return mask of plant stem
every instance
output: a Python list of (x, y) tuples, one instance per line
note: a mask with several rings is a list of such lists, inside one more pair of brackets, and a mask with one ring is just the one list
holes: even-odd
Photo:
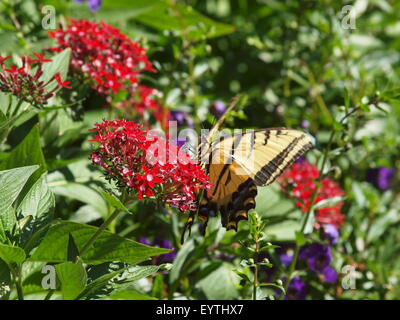
[[(87, 251), (94, 243), (100, 235), (114, 220), (119, 214), (121, 212), (119, 209), (115, 209), (115, 211), (107, 218), (93, 235), (83, 246), (79, 253), (79, 257), (83, 258), (84, 253), (88, 252)], [(127, 191), (123, 190), (121, 197), (121, 203), (125, 203), (127, 196)]]
[(22, 286), (22, 281), (20, 273), (20, 266), (18, 270), (16, 270), (11, 266), (10, 265), (10, 270), (13, 277), (17, 292), (18, 299), (20, 300), (24, 300), (24, 296)]
[(257, 238), (254, 240), (256, 241), (255, 248), (255, 256), (254, 260), (255, 264), (254, 278), (253, 283), (253, 300), (257, 300), (257, 295), (258, 277), (259, 268), (258, 264), (259, 246), (259, 240), (258, 235)]
[(79, 253), (80, 257), (83, 257), (84, 253), (86, 253), (89, 248), (90, 248), (100, 235), (111, 223), (118, 215), (120, 212), (120, 210), (116, 209), (103, 223), (93, 235), (83, 246)]
[(24, 101), (25, 100), (20, 99), (17, 104), (14, 110), (13, 111), (12, 116), (16, 116), (17, 115), (20, 108)]

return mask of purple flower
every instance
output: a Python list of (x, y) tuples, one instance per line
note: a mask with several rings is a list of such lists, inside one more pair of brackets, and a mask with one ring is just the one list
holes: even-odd
[(140, 243), (150, 246), (152, 245), (150, 241), (145, 237), (140, 237), (139, 240)]
[(283, 265), (286, 267), (288, 267), (290, 264), (293, 258), (293, 255), (290, 255), (286, 252), (281, 254), (280, 253), (279, 257), (282, 264)]
[(337, 229), (334, 225), (330, 224), (324, 224), (322, 230), (322, 236), (321, 234), (322, 239), (327, 240), (328, 240), (329, 244), (333, 245), (337, 243), (339, 235), (339, 233)]
[(301, 127), (302, 128), (306, 130), (308, 130), (310, 128), (310, 124), (309, 121), (304, 119), (305, 120), (302, 120), (300, 125)]
[[(162, 262), (171, 262), (175, 259), (176, 255), (176, 253), (175, 251), (171, 251), (171, 252), (164, 254), (160, 255), (160, 258)], [(162, 240), (158, 239), (155, 241), (155, 245), (160, 247), (163, 248), (169, 249), (173, 249), (173, 247), (170, 241), (165, 239)]]
[[(173, 249), (173, 247), (170, 241), (165, 239), (160, 239), (156, 238), (153, 242), (151, 242), (145, 237), (139, 237), (139, 242), (146, 245), (164, 248), (169, 249)], [(176, 255), (176, 253), (174, 250), (168, 253), (153, 257), (153, 264), (165, 263), (166, 262), (171, 262), (175, 259)]]
[(288, 287), (286, 297), (285, 295), (285, 300), (305, 300), (305, 299), (307, 292), (307, 288), (305, 282), (304, 282), (297, 276), (293, 278)]
[(310, 270), (315, 271), (319, 273), (323, 271), (325, 267), (329, 266), (332, 260), (332, 255), (330, 247), (319, 243), (314, 243), (309, 245), (303, 246), (300, 250), (299, 254), (299, 258), (306, 261), (308, 266)]
[(304, 156), (301, 156), (294, 162), (299, 163), (304, 163), (306, 160)]
[(338, 280), (338, 275), (334, 269), (331, 266), (327, 266), (327, 268), (326, 266), (322, 272), (322, 275), (324, 279), (325, 282), (332, 283)]
[(218, 100), (216, 101), (215, 101), (211, 109), (211, 113), (216, 117), (218, 118), (222, 116), (226, 110), (226, 106), (224, 102), (219, 100)]
[[(96, 11), (101, 7), (102, 1), (103, 0), (87, 0), (89, 8), (92, 11)], [(80, 3), (84, 2), (82, 1), (84, 0), (75, 0), (75, 2)]]
[(385, 167), (380, 167), (376, 168), (367, 170), (366, 179), (367, 181), (371, 183), (376, 187), (382, 190), (387, 190), (390, 186), (391, 179), (392, 179), (395, 174), (395, 170)]
[(177, 122), (177, 126), (182, 126), (186, 125), (190, 127), (193, 127), (193, 120), (190, 118), (189, 118), (187, 113), (183, 111), (178, 111), (174, 110), (176, 111), (171, 111), (170, 114), (169, 121), (175, 121)]

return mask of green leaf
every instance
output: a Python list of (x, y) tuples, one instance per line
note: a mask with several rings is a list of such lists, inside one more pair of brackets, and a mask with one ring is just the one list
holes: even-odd
[(46, 170), (46, 164), (44, 156), (42, 152), (40, 140), (40, 134), (38, 125), (35, 125), (28, 134), (18, 146), (12, 150), (8, 157), (1, 162), (0, 166), (0, 170), (3, 170), (32, 165), (39, 165), (40, 169), (35, 172), (29, 179), (29, 180), (26, 184), (25, 189), (28, 190), (40, 177)]
[(6, 237), (15, 229), (17, 221), (14, 208), (12, 206), (18, 197), (21, 191), (29, 178), (40, 166), (34, 165), (36, 166), (30, 166), (12, 169), (10, 170), (0, 171), (0, 235), (3, 239), (4, 242)]
[(282, 293), (285, 294), (285, 291), (283, 286), (281, 285), (279, 285), (275, 283), (259, 283), (258, 286), (261, 287), (271, 287), (276, 288), (280, 290), (281, 290)]
[(106, 190), (101, 189), (99, 190), (104, 199), (108, 202), (109, 205), (123, 212), (131, 213), (129, 211), (119, 199), (113, 194), (105, 191)]
[(295, 232), (295, 236), (296, 242), (298, 246), (303, 246), (306, 242), (306, 240), (303, 233), (299, 231), (296, 230)]
[(185, 242), (178, 252), (176, 258), (175, 258), (173, 266), (169, 276), (169, 280), (171, 284), (178, 280), (180, 277), (186, 260), (189, 255), (195, 250), (195, 246), (194, 241), (193, 239), (189, 239), (191, 240)]
[(30, 176), (40, 167), (35, 165), (33, 166), (29, 166), (8, 170), (0, 171), (0, 214), (12, 206), (12, 205), (17, 198), (23, 187), (27, 181)]
[(279, 223), (271, 225), (267, 225), (266, 229), (265, 229), (268, 236), (272, 238), (276, 241), (291, 241), (295, 240), (295, 232), (296, 230), (300, 230), (301, 225), (299, 221), (287, 220), (286, 220)]
[(0, 259), (7, 263), (8, 265), (15, 264), (21, 264), (25, 259), (26, 258), (24, 250), (22, 248), (8, 245), (0, 244)]
[[(136, 281), (149, 276), (165, 266), (165, 265), (156, 266), (151, 265), (149, 266), (128, 266), (115, 271), (104, 275), (96, 279), (92, 283), (88, 284), (84, 291), (79, 295), (79, 298), (90, 297), (100, 298), (105, 295), (105, 291), (108, 294), (106, 295), (117, 292), (121, 290), (126, 290), (130, 286)], [(101, 288), (101, 294), (99, 292)]]
[[(51, 62), (47, 62), (43, 64), (43, 74), (39, 80), (46, 82), (50, 80), (56, 73), (60, 73), (62, 79), (65, 80), (67, 76), (68, 71), (71, 52), (71, 48), (68, 48), (54, 56), (51, 57), (52, 61)], [(57, 85), (56, 81), (53, 82), (46, 86), (47, 91), (50, 91), (56, 87)]]
[(100, 217), (106, 217), (108, 213), (107, 207), (106, 203), (102, 197), (97, 191), (90, 187), (81, 183), (69, 182), (68, 183), (59, 185), (52, 188), (55, 194), (64, 196), (64, 197), (78, 200), (84, 203), (88, 204), (95, 209), (98, 213)]
[[(47, 183), (47, 173), (44, 173), (28, 191), (18, 207), (16, 212), (18, 217), (23, 217), (18, 221), (20, 230), (19, 244), (27, 250), (27, 252), (36, 245), (40, 239), (33, 236), (36, 232), (41, 229), (53, 219), (53, 211), (55, 204), (55, 197)], [(30, 243), (30, 248), (27, 248), (25, 244)]]
[(64, 262), (66, 263), (59, 264), (55, 266), (56, 271), (58, 279), (60, 280), (62, 293), (65, 300), (72, 300), (76, 298), (82, 291), (85, 287), (87, 282), (87, 276), (85, 268), (81, 262), (76, 263), (70, 262)]
[(164, 297), (164, 278), (162, 274), (157, 274), (154, 279), (151, 293), (152, 296), (158, 299), (163, 299)]
[(238, 294), (237, 288), (236, 288), (239, 282), (239, 277), (231, 270), (231, 266), (224, 263), (221, 267), (217, 269), (201, 280), (197, 283), (197, 287), (203, 291), (207, 299), (214, 300), (229, 300), (237, 298)]
[(140, 13), (133, 16), (132, 18), (146, 25), (161, 31), (168, 30), (173, 30), (179, 32), (181, 36), (183, 36), (190, 40), (195, 41), (203, 39), (216, 37), (228, 34), (234, 32), (235, 28), (230, 25), (217, 22), (203, 15), (192, 8), (181, 3), (173, 1), (162, 0), (160, 1), (154, 1), (154, 5)]
[(47, 175), (45, 172), (35, 183), (32, 187), (27, 193), (21, 202), (17, 210), (21, 215), (25, 217), (29, 216), (38, 217), (49, 212), (49, 210), (55, 206), (55, 201), (54, 194), (48, 186), (47, 181)]
[(242, 279), (249, 283), (253, 282), (249, 279), (248, 275), (238, 270), (234, 270), (232, 271), (236, 274)]
[(263, 246), (258, 250), (261, 252), (263, 251), (267, 251), (269, 249), (273, 249), (281, 247), (277, 245), (267, 244)]
[(156, 298), (143, 294), (134, 290), (124, 290), (120, 291), (117, 291), (106, 297), (104, 298), (109, 299), (128, 300), (157, 300)]
[(16, 236), (17, 236), (19, 231), (17, 223), (16, 215), (15, 210), (13, 207), (9, 207), (9, 208), (2, 212), (1, 211), (0, 218), (0, 241), (6, 243), (8, 239), (9, 240), (11, 241), (15, 240)]
[[(129, 240), (108, 232), (102, 232), (90, 249), (81, 257), (84, 262), (90, 264), (99, 264), (105, 262), (118, 261), (133, 264), (147, 259), (152, 256), (167, 253), (171, 250), (166, 249), (151, 247)], [(41, 243), (28, 261), (68, 262), (67, 250), (69, 235), (71, 232), (79, 252), (92, 235), (94, 235), (98, 228), (73, 222), (64, 221), (60, 221), (50, 227)]]

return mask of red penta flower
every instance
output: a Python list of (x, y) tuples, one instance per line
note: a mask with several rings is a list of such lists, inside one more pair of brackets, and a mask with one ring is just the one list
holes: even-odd
[[(51, 79), (46, 82), (42, 81), (41, 77), (43, 74), (43, 64), (52, 61), (51, 59), (46, 59), (43, 54), (34, 53), (37, 59), (33, 59), (28, 56), (21, 56), (22, 66), (18, 67), (12, 64), (9, 68), (5, 68), (5, 61), (10, 57), (0, 57), (0, 67), (3, 69), (0, 72), (0, 91), (11, 93), (20, 99), (28, 102), (36, 106), (46, 105), (48, 99), (54, 95), (55, 91), (61, 87), (71, 88), (68, 85), (68, 81), (62, 81), (59, 74), (54, 75)], [(50, 90), (46, 90), (46, 87), (55, 80), (59, 84)], [(30, 74), (33, 69), (34, 73)]]
[[(313, 165), (305, 161), (295, 163), (283, 173), (280, 179), (281, 188), (286, 193), (297, 199), (296, 206), (300, 208), (305, 212), (308, 210), (311, 204), (311, 199), (316, 187), (316, 181), (320, 174), (319, 170)], [(316, 219), (317, 227), (321, 224), (331, 224), (339, 228), (344, 224), (344, 215), (341, 213), (342, 201), (338, 201), (334, 205), (316, 210)], [(315, 204), (323, 200), (329, 199), (334, 197), (343, 196), (344, 192), (337, 183), (327, 177), (321, 180), (321, 185), (319, 189), (315, 200)]]
[(208, 178), (200, 166), (195, 162), (179, 147), (169, 143), (164, 138), (152, 135), (147, 131), (142, 129), (136, 124), (130, 121), (122, 120), (116, 120), (110, 121), (106, 120), (100, 124), (95, 124), (95, 128), (90, 130), (97, 133), (91, 141), (99, 143), (98, 148), (92, 153), (91, 158), (93, 163), (100, 166), (104, 169), (107, 178), (116, 182), (119, 187), (126, 188), (140, 199), (147, 198), (156, 199), (177, 208), (181, 211), (194, 210), (196, 206), (196, 194), (199, 189), (205, 189), (209, 188)]
[(60, 73), (56, 73), (54, 76), (55, 79), (60, 87), (71, 88), (71, 86), (69, 86), (70, 82), (68, 81), (63, 81), (61, 77)]
[(59, 30), (49, 32), (49, 36), (56, 39), (57, 46), (49, 49), (55, 51), (67, 48), (71, 48), (72, 52), (71, 63), (71, 69), (75, 72), (83, 74), (90, 81), (90, 85), (99, 93), (103, 95), (108, 95), (138, 82), (139, 73), (146, 71), (155, 71), (148, 60), (144, 49), (124, 35), (117, 29), (103, 22), (96, 22), (84, 20), (78, 20), (70, 19), (66, 30), (58, 29)]

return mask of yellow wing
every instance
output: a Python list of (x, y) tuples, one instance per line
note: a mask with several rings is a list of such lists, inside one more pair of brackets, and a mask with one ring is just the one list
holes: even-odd
[(201, 162), (205, 164), (210, 176), (210, 182), (213, 186), (203, 197), (200, 203), (199, 212), (199, 217), (204, 221), (206, 226), (209, 217), (221, 212), (222, 225), (228, 229), (237, 229), (237, 225), (240, 220), (247, 220), (249, 210), (255, 207), (255, 198), (257, 194), (257, 186), (264, 186), (271, 183), (291, 164), (313, 146), (311, 137), (302, 132), (284, 128), (270, 128), (272, 129), (250, 130), (242, 133), (225, 136), (213, 143), (204, 150), (200, 150)]

